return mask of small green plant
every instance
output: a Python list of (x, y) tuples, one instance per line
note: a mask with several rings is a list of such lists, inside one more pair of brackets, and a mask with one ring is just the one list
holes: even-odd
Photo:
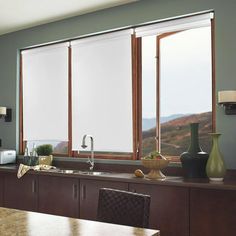
[(51, 144), (43, 144), (45, 145), (41, 145), (37, 147), (37, 154), (40, 156), (48, 156), (52, 154), (53, 150), (53, 148)]

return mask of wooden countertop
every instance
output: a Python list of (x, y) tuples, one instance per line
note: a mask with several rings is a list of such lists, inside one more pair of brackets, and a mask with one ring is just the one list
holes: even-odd
[[(122, 182), (146, 184), (171, 186), (186, 187), (198, 188), (211, 189), (232, 190), (236, 190), (236, 181), (229, 181), (229, 180), (222, 182), (211, 182), (207, 179), (185, 179), (179, 176), (169, 176), (164, 180), (151, 180), (147, 178), (139, 178), (135, 177), (133, 173), (117, 173), (113, 172), (108, 174), (96, 176), (77, 174), (56, 173), (48, 171), (34, 171), (30, 170), (26, 175), (30, 174), (39, 175), (44, 175), (61, 176), (70, 178), (91, 179), (114, 181)], [(0, 165), (0, 172), (14, 172), (16, 173), (18, 169), (17, 165), (12, 164), (10, 165)]]
[(78, 236), (119, 236), (123, 235), (130, 236), (159, 236), (160, 234), (159, 230), (155, 230), (139, 228), (99, 222), (86, 220), (77, 219), (65, 217), (25, 211), (3, 208), (0, 207), (0, 236), (11, 236), (15, 235), (20, 236), (53, 236), (51, 235), (60, 236), (60, 235), (65, 236), (69, 235)]

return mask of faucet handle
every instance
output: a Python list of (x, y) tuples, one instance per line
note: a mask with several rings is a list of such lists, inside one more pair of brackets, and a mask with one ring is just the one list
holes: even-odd
[(87, 148), (87, 145), (84, 144), (80, 146), (84, 149)]

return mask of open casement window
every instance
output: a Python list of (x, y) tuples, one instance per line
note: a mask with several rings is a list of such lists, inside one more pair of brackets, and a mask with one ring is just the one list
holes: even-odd
[(38, 145), (45, 144), (52, 144), (54, 148), (54, 153), (64, 154), (68, 154), (68, 74), (68, 51), (69, 43), (63, 43), (54, 45), (41, 47), (33, 49), (29, 49), (21, 51), (21, 116), (21, 152), (23, 152), (26, 142), (30, 150), (34, 144)]
[(148, 26), (140, 27), (136, 29), (136, 37), (140, 39), (141, 43), (141, 55), (142, 72), (140, 76), (140, 88), (141, 104), (140, 119), (142, 124), (140, 133), (141, 133), (139, 142), (142, 144), (140, 148), (140, 156), (144, 156), (153, 151), (158, 151), (173, 161), (179, 161), (180, 154), (188, 149), (190, 138), (190, 131), (189, 124), (195, 122), (200, 123), (199, 134), (200, 144), (204, 151), (210, 152), (210, 138), (207, 134), (214, 129), (214, 105), (214, 79), (212, 73), (212, 13), (208, 13), (199, 15), (163, 22)]
[(94, 145), (95, 157), (111, 158), (115, 156), (119, 158), (129, 159), (133, 159), (133, 117), (132, 66), (132, 30), (125, 30), (116, 32), (104, 34), (72, 41), (72, 148), (74, 155), (77, 155), (77, 150), (79, 150), (79, 156), (83, 157), (83, 153), (90, 150), (90, 140), (87, 140), (88, 144), (88, 148), (84, 149), (81, 147), (82, 139), (85, 134), (91, 135), (94, 139)]

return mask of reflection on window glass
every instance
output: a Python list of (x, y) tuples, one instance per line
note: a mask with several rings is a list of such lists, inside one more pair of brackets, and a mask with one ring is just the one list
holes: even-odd
[(142, 37), (142, 155), (144, 156), (151, 152), (156, 150), (156, 138), (155, 140), (156, 134), (156, 36)]
[(160, 41), (160, 116), (162, 117), (161, 132), (161, 153), (167, 156), (178, 156), (188, 148), (190, 139), (189, 124), (193, 122), (199, 122), (199, 134), (200, 144), (204, 151), (209, 152), (210, 146), (210, 139), (208, 134), (212, 128), (212, 120), (211, 116), (212, 108), (212, 95), (211, 54), (211, 32), (210, 27), (203, 27), (179, 32), (163, 38)]

